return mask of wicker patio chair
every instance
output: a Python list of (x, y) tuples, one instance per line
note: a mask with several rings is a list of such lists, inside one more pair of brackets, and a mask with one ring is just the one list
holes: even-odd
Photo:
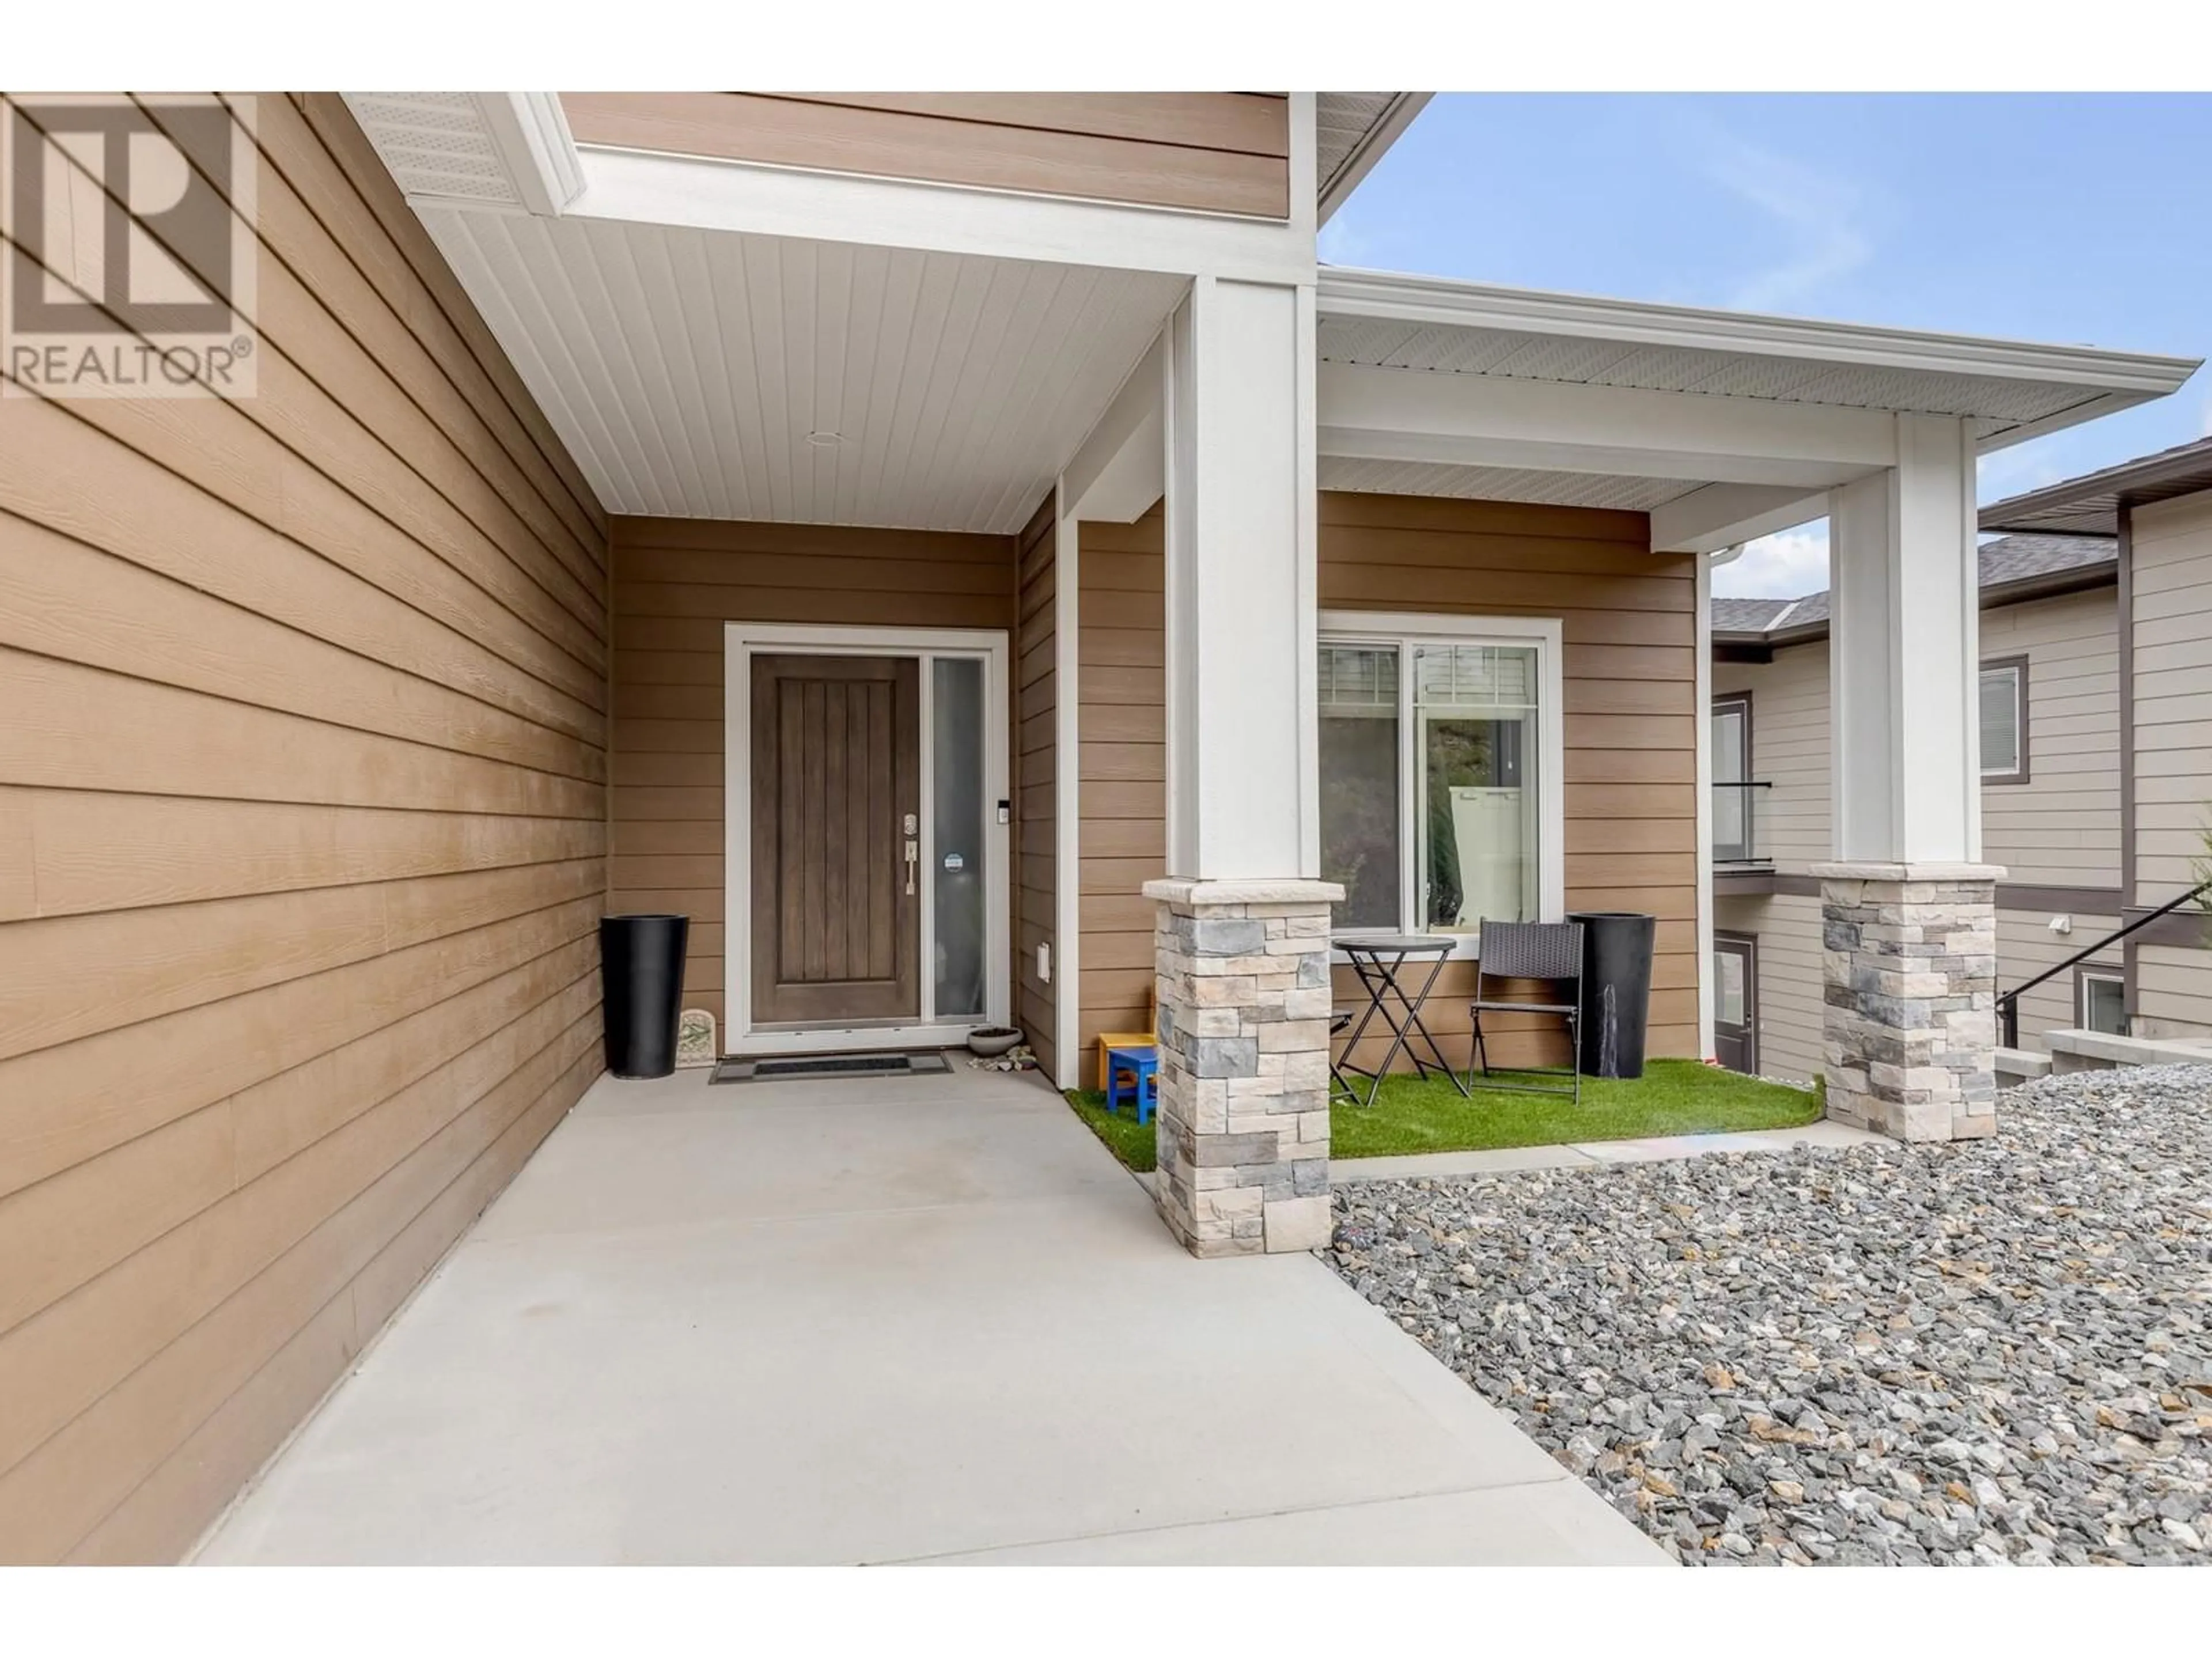
[[(1471, 1003), (1472, 1045), (1468, 1079), (1469, 1087), (1566, 1095), (1579, 1102), (1578, 1042), (1582, 1007), (1582, 924), (1571, 922), (1538, 923), (1486, 920), (1481, 922), (1474, 1000)], [(1521, 1077), (1566, 1077), (1571, 1080), (1566, 1086), (1525, 1081), (1495, 1081), (1487, 1057), (1483, 1020), (1484, 1013), (1528, 1012), (1559, 1015), (1565, 1024), (1571, 1056), (1564, 1073), (1558, 1068), (1516, 1067), (1508, 1074)], [(1547, 994), (1556, 995), (1559, 988), (1571, 988), (1568, 1000), (1516, 1000), (1492, 994), (1502, 981), (1535, 981), (1553, 988)]]

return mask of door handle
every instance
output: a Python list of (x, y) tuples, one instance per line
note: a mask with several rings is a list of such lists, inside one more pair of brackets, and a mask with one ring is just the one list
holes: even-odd
[(917, 890), (916, 877), (919, 857), (919, 840), (908, 839), (904, 843), (904, 860), (906, 877), (906, 896), (915, 896)]

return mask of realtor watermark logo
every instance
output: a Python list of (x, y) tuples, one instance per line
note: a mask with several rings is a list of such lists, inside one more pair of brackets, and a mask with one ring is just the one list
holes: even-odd
[(254, 231), (256, 171), (252, 98), (206, 95), (10, 94), (0, 112), (0, 393), (47, 398), (250, 397), (255, 392), (259, 343), (254, 328), (258, 244)]

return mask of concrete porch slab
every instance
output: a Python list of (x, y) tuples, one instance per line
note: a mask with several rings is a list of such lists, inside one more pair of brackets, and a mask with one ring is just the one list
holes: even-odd
[(1362, 1506), (1298, 1511), (1198, 1525), (1124, 1532), (940, 1558), (939, 1565), (1437, 1566), (1530, 1565), (1649, 1566), (1668, 1565), (1655, 1556), (1643, 1534), (1589, 1527), (1579, 1483), (1548, 1480), (1540, 1485), (1387, 1500)]
[(1028, 1079), (971, 1073), (948, 1077), (709, 1087), (698, 1073), (647, 1085), (601, 1081), (203, 1547), (207, 1562), (880, 1562), (1000, 1556), (1006, 1559), (1660, 1561), (1656, 1547), (1310, 1255), (1197, 1262), (1173, 1244), (1141, 1192), (1058, 1099)]

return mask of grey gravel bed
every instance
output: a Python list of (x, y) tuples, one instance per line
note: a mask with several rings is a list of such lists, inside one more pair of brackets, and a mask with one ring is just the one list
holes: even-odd
[(1949, 1147), (1873, 1146), (1339, 1186), (1331, 1261), (1340, 1274), (1650, 1534), (1692, 1563), (2208, 1563), (2212, 1526), (2212, 1067), (2178, 1066), (2079, 1074), (2007, 1091), (1995, 1140)]

